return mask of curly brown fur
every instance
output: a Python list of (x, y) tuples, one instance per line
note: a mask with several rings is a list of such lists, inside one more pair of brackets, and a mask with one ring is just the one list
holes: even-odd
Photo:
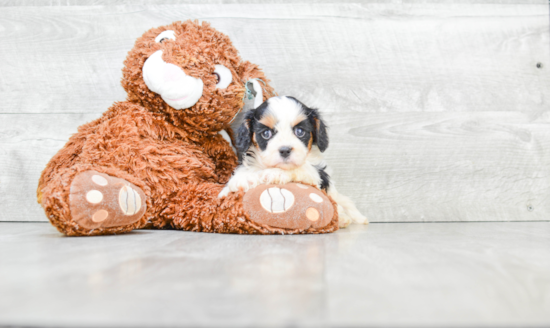
[[(138, 39), (124, 62), (122, 84), (128, 95), (127, 101), (116, 103), (99, 118), (80, 127), (63, 148), (48, 163), (39, 180), (37, 196), (52, 224), (60, 231), (70, 236), (114, 234), (127, 232), (137, 228), (173, 228), (194, 231), (255, 234), (289, 233), (284, 230), (258, 225), (249, 220), (242, 202), (242, 193), (237, 193), (220, 200), (217, 196), (237, 165), (237, 158), (231, 147), (218, 133), (221, 129), (229, 129), (229, 123), (243, 106), (244, 85), (251, 77), (265, 81), (263, 96), (265, 101), (274, 92), (262, 71), (255, 65), (241, 59), (228, 37), (203, 22), (187, 21), (151, 29)], [(146, 196), (147, 211), (139, 221), (121, 227), (87, 229), (72, 220), (69, 199), (71, 184), (76, 174), (92, 170), (125, 180), (142, 189)], [(194, 106), (183, 110), (176, 110), (167, 105), (159, 95), (149, 90), (143, 80), (142, 69), (145, 60), (158, 49), (163, 49), (163, 60), (181, 67), (187, 75), (204, 80), (204, 90), (202, 96)], [(224, 64), (231, 72), (234, 82), (226, 89), (216, 89), (216, 80), (212, 74), (215, 64)], [(156, 43), (154, 37), (164, 30), (174, 30), (178, 35), (177, 42)], [(326, 227), (316, 231), (297, 231), (294, 233), (318, 233), (336, 231), (337, 217)]]

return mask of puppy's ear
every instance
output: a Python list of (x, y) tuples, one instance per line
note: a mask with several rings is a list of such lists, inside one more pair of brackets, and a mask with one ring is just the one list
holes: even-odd
[(252, 120), (254, 117), (254, 111), (252, 110), (245, 114), (243, 122), (239, 128), (236, 135), (236, 147), (239, 157), (239, 161), (242, 157), (248, 150), (250, 146), (253, 134), (252, 127)]
[(327, 131), (327, 127), (320, 114), (317, 109), (310, 109), (309, 116), (308, 114), (309, 119), (314, 128), (314, 141), (317, 145), (320, 151), (323, 152), (328, 148), (329, 143), (329, 139)]

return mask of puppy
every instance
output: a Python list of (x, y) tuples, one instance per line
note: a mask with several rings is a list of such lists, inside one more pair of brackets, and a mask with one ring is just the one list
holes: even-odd
[(247, 191), (261, 184), (284, 184), (290, 182), (302, 182), (312, 184), (327, 192), (338, 204), (339, 223), (340, 227), (345, 227), (352, 222), (368, 224), (367, 219), (360, 213), (352, 201), (345, 196), (338, 193), (326, 171), (326, 166), (321, 153), (327, 149), (329, 142), (326, 125), (317, 110), (309, 108), (293, 97), (272, 97), (255, 109), (246, 113), (243, 123), (238, 129), (235, 142), (241, 164), (236, 170), (224, 189), (220, 192), (219, 197), (224, 197), (230, 192), (234, 192), (240, 189)]

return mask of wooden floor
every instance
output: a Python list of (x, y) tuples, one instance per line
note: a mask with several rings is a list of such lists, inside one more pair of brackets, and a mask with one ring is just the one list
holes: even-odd
[(394, 327), (398, 326), (419, 327), (550, 327), (550, 222), (508, 223), (383, 223), (355, 226), (327, 235), (281, 236), (249, 236), (144, 230), (118, 236), (77, 238), (63, 237), (48, 223), (0, 223), (0, 327), (220, 327), (350, 327), (357, 326)]

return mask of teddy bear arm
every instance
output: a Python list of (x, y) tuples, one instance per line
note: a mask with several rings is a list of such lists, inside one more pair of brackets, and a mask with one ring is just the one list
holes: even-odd
[(210, 139), (204, 146), (204, 151), (212, 161), (214, 163), (217, 176), (218, 176), (218, 182), (224, 184), (228, 181), (238, 164), (237, 159), (235, 152), (232, 147), (221, 135), (217, 134), (214, 138)]
[(114, 166), (137, 177), (143, 177), (144, 182), (151, 186), (162, 184), (169, 188), (177, 186), (178, 182), (184, 183), (201, 180), (216, 181), (218, 177), (215, 165), (210, 157), (204, 152), (202, 147), (186, 140), (171, 125), (164, 122), (159, 122), (154, 113), (144, 110), (141, 106), (125, 102), (114, 104), (97, 124), (79, 132), (82, 140), (79, 161), (104, 166)]

